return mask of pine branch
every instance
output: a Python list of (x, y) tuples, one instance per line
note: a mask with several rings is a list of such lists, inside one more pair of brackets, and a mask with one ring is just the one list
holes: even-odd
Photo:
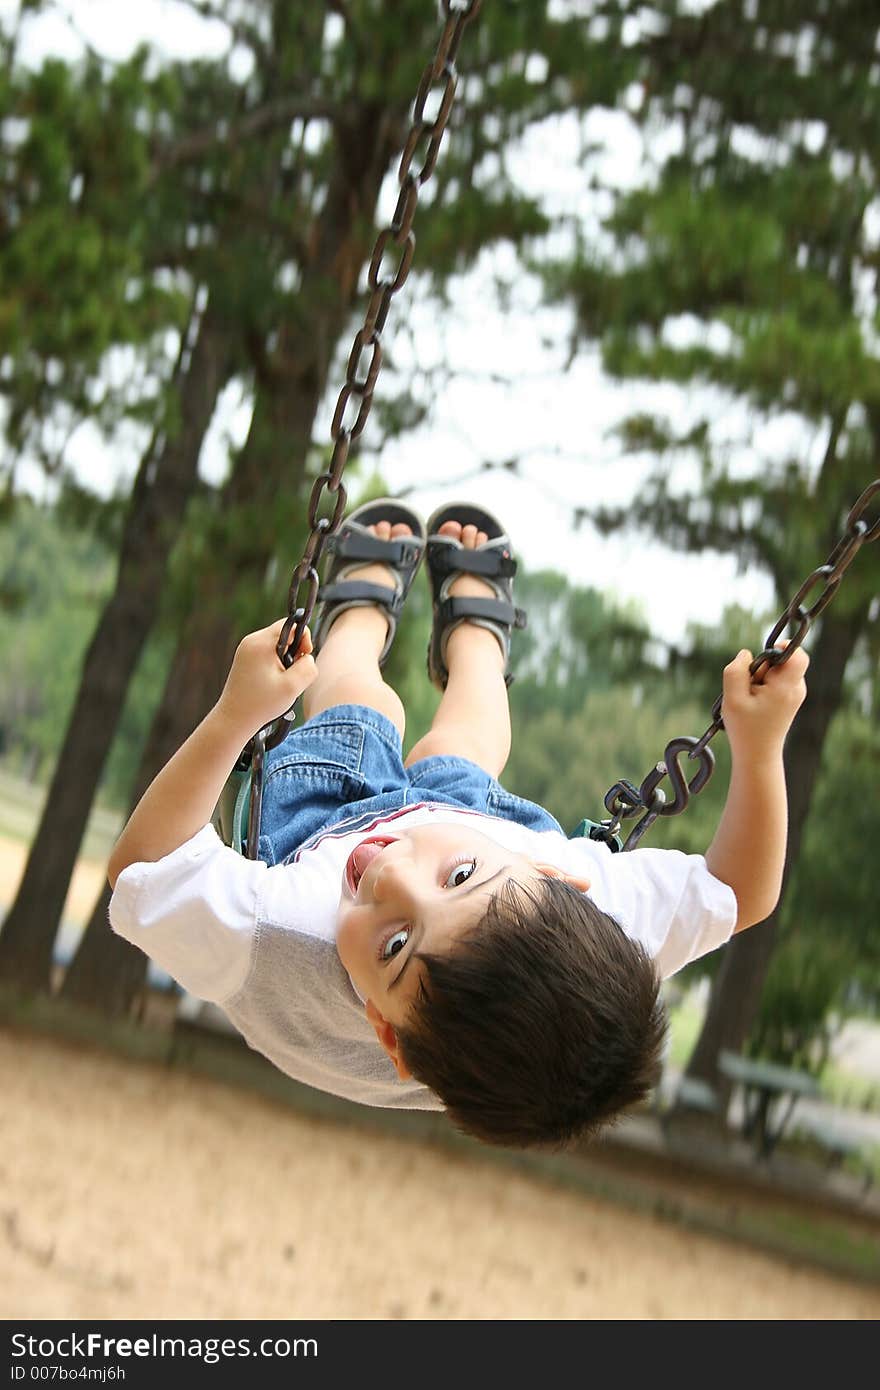
[[(781, 563), (778, 531), (775, 525), (748, 526), (740, 519), (723, 519), (716, 510), (709, 518), (699, 512), (699, 507), (706, 499), (701, 495), (671, 496), (655, 485), (654, 490), (643, 489), (639, 497), (627, 506), (618, 508), (600, 507), (581, 510), (604, 536), (630, 528), (661, 536), (671, 547), (695, 554), (708, 549), (735, 555), (744, 561), (760, 563), (772, 576), (777, 592), (784, 593), (788, 580)], [(698, 511), (694, 516), (689, 509), (697, 503)]]
[(335, 123), (343, 114), (343, 109), (339, 102), (316, 97), (297, 97), (270, 101), (248, 113), (239, 121), (225, 128), (217, 124), (190, 134), (156, 151), (150, 177), (151, 184), (166, 171), (179, 165), (197, 160), (220, 145), (232, 147), (297, 120), (327, 119)]

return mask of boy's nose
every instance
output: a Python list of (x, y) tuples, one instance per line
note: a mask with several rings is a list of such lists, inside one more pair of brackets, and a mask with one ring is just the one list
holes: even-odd
[(411, 855), (405, 849), (401, 851), (397, 843), (387, 847), (377, 859), (373, 866), (372, 897), (379, 903), (390, 895), (410, 892), (413, 885), (414, 867)]

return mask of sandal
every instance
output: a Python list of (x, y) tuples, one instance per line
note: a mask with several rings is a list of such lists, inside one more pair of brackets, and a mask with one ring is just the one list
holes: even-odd
[[(388, 656), (396, 631), (398, 618), (424, 554), (427, 534), (424, 522), (414, 511), (393, 499), (383, 498), (362, 504), (343, 520), (338, 532), (328, 538), (324, 553), (330, 557), (324, 581), (320, 586), (313, 632), (314, 652), (318, 652), (336, 618), (347, 609), (376, 605), (384, 609), (388, 622), (388, 632), (379, 659), (380, 666)], [(366, 563), (386, 563), (390, 567), (394, 588), (350, 577), (352, 571)], [(387, 540), (378, 539), (367, 527), (381, 521), (410, 524), (413, 534)]]
[[(526, 628), (526, 613), (512, 603), (512, 581), (517, 569), (509, 537), (492, 514), (472, 504), (452, 502), (435, 511), (428, 521), (427, 562), (433, 602), (433, 624), (428, 650), (428, 675), (434, 685), (445, 690), (449, 675), (445, 660), (449, 634), (464, 622), (471, 622), (494, 633), (501, 647), (505, 663), (505, 683), (509, 688), (514, 678), (507, 671), (511, 630)], [(489, 535), (487, 542), (473, 549), (464, 547), (457, 539), (438, 534), (440, 526), (449, 521), (472, 524)], [(450, 590), (456, 578), (463, 573), (478, 575), (495, 591), (496, 597), (450, 596)]]

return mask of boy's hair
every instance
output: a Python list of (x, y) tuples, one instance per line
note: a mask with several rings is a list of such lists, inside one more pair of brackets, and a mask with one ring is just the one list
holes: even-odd
[(405, 1024), (396, 1031), (402, 1056), (413, 1075), (440, 1097), (454, 1126), (490, 1145), (561, 1145), (578, 1136), (587, 1137), (622, 1110), (644, 1099), (658, 1081), (667, 1026), (658, 976), (650, 956), (584, 894), (559, 878), (546, 877), (534, 892), (520, 885), (507, 885), (492, 897), (484, 918), (443, 955), (421, 954), (426, 973)]

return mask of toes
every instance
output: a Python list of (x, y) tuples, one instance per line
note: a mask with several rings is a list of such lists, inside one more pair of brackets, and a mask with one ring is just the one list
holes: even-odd
[(440, 526), (438, 533), (457, 540), (467, 548), (475, 548), (487, 542), (488, 536), (485, 531), (479, 531), (475, 525), (471, 524), (463, 526), (459, 522), (450, 520), (445, 522)]
[(381, 521), (369, 526), (369, 530), (379, 539), (386, 540), (412, 534), (412, 527), (407, 523), (391, 523), (387, 521)]

